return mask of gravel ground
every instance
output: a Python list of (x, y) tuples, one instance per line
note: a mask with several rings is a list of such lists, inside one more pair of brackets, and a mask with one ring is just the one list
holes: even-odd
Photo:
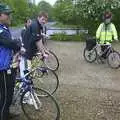
[[(112, 69), (106, 64), (100, 64), (96, 63), (96, 62), (91, 64), (86, 62), (83, 57), (83, 50), (85, 46), (85, 43), (75, 42), (57, 42), (49, 41), (48, 44), (49, 48), (53, 50), (57, 55), (59, 59), (60, 63), (60, 67), (57, 73), (60, 81), (60, 85), (58, 90), (55, 94), (54, 96), (55, 96), (59, 104), (61, 112), (61, 119), (59, 120), (120, 120), (120, 86), (120, 79), (119, 75), (120, 73), (120, 69), (114, 70), (116, 69)], [(116, 48), (114, 49), (120, 50), (120, 44), (119, 44), (112, 45)]]
[[(117, 70), (109, 68), (110, 67), (106, 64), (100, 64), (96, 63), (96, 62), (91, 64), (86, 62), (83, 57), (83, 50), (85, 46), (85, 43), (69, 42), (53, 42), (48, 46), (56, 52), (59, 58), (60, 62), (60, 68), (58, 72), (60, 82), (60, 86), (59, 89), (56, 94), (61, 110), (61, 120), (120, 120), (120, 93), (119, 95), (120, 89), (120, 81), (119, 77), (120, 71), (118, 68)], [(117, 45), (113, 45), (115, 49), (119, 51), (120, 49), (120, 44), (115, 44)]]

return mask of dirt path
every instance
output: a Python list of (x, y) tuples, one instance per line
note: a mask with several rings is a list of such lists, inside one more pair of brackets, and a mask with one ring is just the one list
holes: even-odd
[[(73, 42), (57, 42), (49, 41), (48, 44), (49, 48), (53, 50), (55, 52), (59, 59), (60, 63), (60, 67), (57, 73), (60, 81), (60, 85), (58, 90), (55, 94), (54, 96), (55, 96), (60, 106), (61, 114), (61, 119), (59, 120), (120, 120), (120, 73), (120, 69), (114, 70), (110, 68), (109, 68), (107, 64), (100, 64), (94, 63), (90, 64), (85, 61), (83, 57), (83, 50), (85, 46), (85, 43)], [(117, 50), (120, 50), (120, 44), (118, 44), (114, 46)]]
[[(83, 51), (85, 44), (86, 43), (62, 42), (51, 42), (48, 44), (49, 48), (53, 49), (58, 56), (60, 61), (60, 68), (58, 72), (60, 82), (60, 86), (59, 89), (56, 94), (58, 100), (60, 105), (61, 111), (61, 120), (120, 120), (120, 76), (120, 69), (116, 70), (111, 69), (107, 64), (100, 64), (94, 63), (90, 64), (85, 61), (83, 57)], [(120, 50), (120, 44), (116, 45), (113, 46), (118, 50)]]

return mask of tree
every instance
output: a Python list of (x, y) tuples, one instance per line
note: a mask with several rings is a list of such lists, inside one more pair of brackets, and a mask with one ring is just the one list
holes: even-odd
[[(98, 26), (98, 23), (99, 25), (101, 21), (102, 23), (102, 17), (103, 13), (107, 10), (110, 10), (111, 12), (115, 11), (118, 11), (120, 7), (120, 1), (118, 0), (78, 0), (78, 8), (80, 9), (78, 9), (81, 16), (81, 22), (80, 24), (85, 27), (87, 27), (89, 31), (91, 34), (95, 34), (95, 32)], [(115, 12), (114, 12), (115, 14), (114, 13), (115, 18), (114, 16), (115, 25), (117, 26), (119, 25), (118, 18), (118, 17)]]
[(25, 19), (34, 15), (36, 8), (36, 6), (32, 4), (31, 5), (30, 7), (30, 3), (29, 5), (27, 0), (18, 0), (20, 1), (16, 0), (1, 0), (1, 2), (10, 6), (14, 11), (13, 16), (12, 14), (13, 19), (12, 23), (13, 21), (13, 25), (18, 25), (24, 22)]
[(65, 24), (74, 24), (78, 26), (78, 25), (80, 26), (88, 29), (90, 34), (94, 34), (95, 35), (96, 30), (98, 26), (98, 23), (99, 25), (101, 21), (102, 23), (102, 17), (103, 13), (107, 10), (109, 10), (114, 13), (113, 21), (117, 27), (118, 31), (120, 29), (120, 25), (119, 23), (120, 19), (119, 15), (120, 5), (120, 0), (74, 0), (77, 3), (73, 3), (73, 0), (62, 0), (57, 0), (56, 4), (54, 6), (54, 15), (56, 19), (57, 20)]
[(75, 19), (74, 14), (75, 16), (74, 11), (73, 7), (75, 7), (72, 5), (72, 1), (68, 0), (59, 0), (55, 3), (54, 7), (53, 11), (54, 9), (54, 18), (59, 21), (65, 24), (68, 23), (66, 24), (70, 24), (74, 22), (75, 24)]

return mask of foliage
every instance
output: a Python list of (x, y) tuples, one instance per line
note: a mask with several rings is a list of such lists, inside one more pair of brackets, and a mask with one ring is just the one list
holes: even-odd
[(120, 9), (120, 0), (57, 0), (56, 4), (54, 6), (54, 13), (55, 19), (65, 24), (74, 24), (78, 26), (81, 26), (89, 30), (89, 33), (93, 35), (95, 32), (98, 26), (102, 21), (102, 16), (104, 12), (109, 10), (113, 12), (114, 16), (113, 17), (113, 21), (117, 27), (118, 31), (120, 28), (120, 23), (119, 25), (120, 17), (119, 13)]
[(62, 28), (76, 28), (76, 25), (68, 24), (64, 24), (60, 22), (56, 22), (56, 23), (52, 25), (53, 27)]
[(51, 19), (52, 17), (52, 7), (49, 3), (42, 1), (37, 5), (33, 4), (28, 2), (28, 0), (1, 0), (1, 2), (6, 4), (10, 6), (14, 11), (13, 16), (12, 14), (13, 22), (12, 20), (13, 25), (18, 25), (22, 23), (24, 23), (24, 22), (26, 18), (30, 18), (35, 19), (35, 18), (38, 14), (40, 11), (46, 11), (49, 15)]
[[(118, 0), (81, 0), (83, 1), (79, 0), (78, 1), (78, 3), (77, 3), (79, 10), (78, 8), (78, 12), (81, 14), (82, 18), (81, 16), (81, 20), (80, 24), (85, 27), (88, 28), (91, 34), (95, 34), (95, 32), (98, 26), (98, 23), (99, 25), (101, 21), (102, 23), (102, 16), (105, 11), (109, 11), (109, 10), (113, 12), (115, 10), (119, 11), (118, 10), (118, 9), (120, 6), (120, 1)], [(119, 23), (117, 19), (117, 15), (115, 13), (115, 19), (117, 20), (115, 24), (118, 25)]]
[(31, 4), (26, 1), (28, 0), (18, 0), (20, 1), (16, 0), (1, 0), (1, 2), (10, 6), (14, 11), (13, 16), (12, 14), (13, 21), (13, 25), (18, 25), (24, 22), (25, 19), (32, 16), (34, 13), (35, 8), (36, 6)]
[(68, 24), (72, 24), (70, 23), (74, 21), (73, 16), (74, 15), (73, 12), (74, 12), (72, 8), (72, 2), (64, 1), (61, 2), (60, 0), (57, 2), (56, 3), (53, 9), (54, 10), (53, 13), (55, 17), (56, 20), (61, 21), (66, 24), (67, 23)]

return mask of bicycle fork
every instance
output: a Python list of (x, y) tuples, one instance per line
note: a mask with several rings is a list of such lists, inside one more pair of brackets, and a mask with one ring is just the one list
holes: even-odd
[(31, 97), (33, 102), (33, 104), (36, 110), (39, 110), (37, 109), (41, 108), (42, 104), (39, 99), (36, 93), (33, 91), (33, 93), (31, 93)]

